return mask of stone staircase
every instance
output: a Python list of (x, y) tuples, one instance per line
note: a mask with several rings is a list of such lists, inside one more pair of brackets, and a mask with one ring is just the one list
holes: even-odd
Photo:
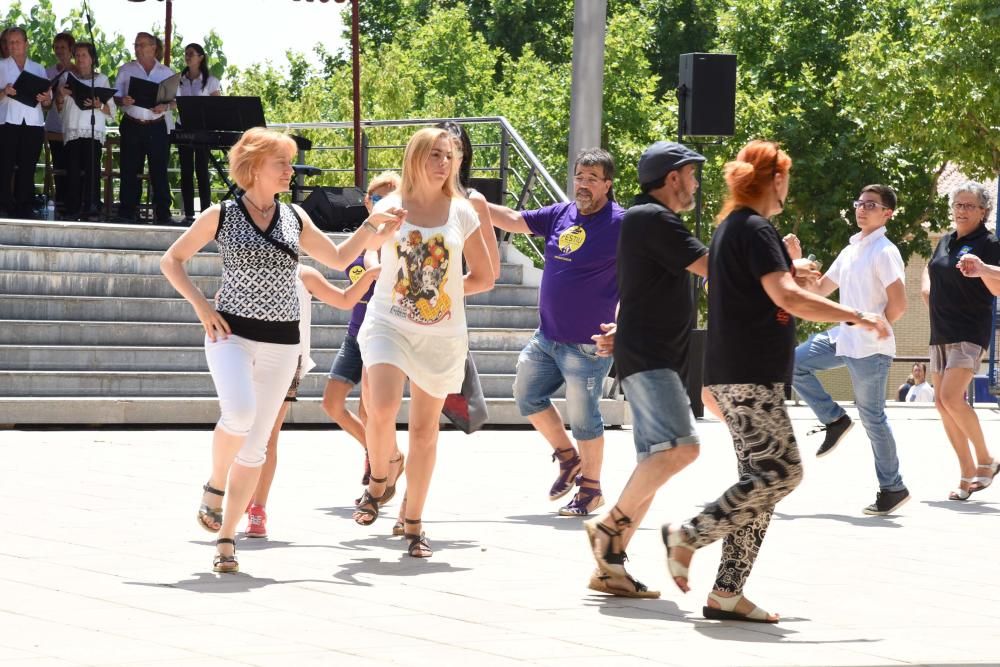
[[(159, 272), (159, 257), (182, 230), (168, 227), (0, 220), (0, 425), (65, 424), (212, 424), (219, 416), (214, 390), (202, 349), (203, 331), (190, 306), (178, 296)], [(511, 397), (513, 376), (518, 353), (537, 324), (537, 287), (524, 284), (525, 260), (513, 256), (513, 262), (503, 264), (500, 279), (493, 291), (469, 297), (470, 343), (488, 401), (492, 424), (524, 424)], [(329, 367), (345, 334), (350, 313), (313, 302), (312, 355), (318, 366), (302, 382), (299, 402), (293, 404), (288, 423), (328, 423), (319, 403)], [(188, 268), (196, 284), (210, 296), (219, 286), (221, 265), (213, 245), (189, 261)], [(609, 426), (625, 423), (626, 406), (621, 400), (603, 400), (602, 411)], [(343, 287), (348, 283), (344, 274), (321, 267), (328, 278)], [(406, 400), (399, 419), (406, 421)]]

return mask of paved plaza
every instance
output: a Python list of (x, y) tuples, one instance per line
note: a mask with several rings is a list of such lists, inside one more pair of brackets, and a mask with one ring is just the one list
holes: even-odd
[[(1000, 484), (961, 503), (944, 500), (959, 478), (957, 466), (932, 407), (904, 406), (889, 411), (912, 500), (895, 517), (866, 517), (860, 510), (874, 499), (874, 473), (869, 445), (860, 424), (834, 454), (819, 461), (813, 457), (820, 436), (804, 436), (815, 421), (804, 407), (791, 408), (807, 471), (802, 486), (779, 505), (746, 594), (784, 619), (776, 626), (706, 621), (700, 614), (718, 562), (719, 544), (698, 551), (692, 565), (691, 594), (681, 594), (667, 577), (658, 526), (665, 520), (685, 519), (735, 480), (735, 459), (724, 426), (713, 420), (701, 422), (702, 456), (662, 490), (629, 550), (629, 568), (642, 582), (664, 593), (658, 601), (611, 598), (585, 588), (593, 565), (579, 519), (557, 517), (545, 494), (557, 471), (540, 436), (528, 430), (493, 430), (471, 436), (448, 430), (441, 437), (437, 470), (424, 517), (435, 555), (429, 561), (408, 558), (403, 540), (389, 536), (397, 502), (372, 527), (362, 528), (349, 519), (361, 472), (361, 449), (340, 431), (296, 430), (282, 434), (278, 474), (268, 507), (270, 540), (239, 539), (240, 575), (212, 574), (212, 539), (193, 518), (208, 471), (209, 430), (138, 431), (0, 430), (0, 503), (4, 524), (0, 534), (0, 665), (184, 665), (467, 665), (804, 665), (1000, 664)], [(627, 428), (607, 435), (604, 488), (612, 503), (635, 463)], [(1000, 413), (979, 409), (989, 441), (1000, 457)]]

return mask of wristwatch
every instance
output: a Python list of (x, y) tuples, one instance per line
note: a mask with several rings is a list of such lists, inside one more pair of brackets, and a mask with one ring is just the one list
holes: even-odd
[[(864, 314), (862, 311), (858, 310), (854, 310), (854, 314), (859, 320), (864, 319)], [(848, 326), (853, 326), (857, 323), (847, 321), (843, 323)]]

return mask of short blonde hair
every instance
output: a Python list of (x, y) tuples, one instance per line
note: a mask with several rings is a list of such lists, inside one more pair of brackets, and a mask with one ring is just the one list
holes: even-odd
[[(405, 195), (410, 195), (423, 186), (428, 180), (425, 168), (425, 164), (435, 144), (439, 139), (444, 138), (447, 142), (450, 150), (452, 145), (451, 136), (446, 130), (435, 128), (424, 128), (415, 133), (407, 144), (404, 155), (401, 184), (401, 192)], [(461, 161), (452, 159), (451, 164), (451, 173), (442, 186), (442, 192), (450, 198), (457, 196), (455, 188), (457, 182), (456, 175)]]
[(395, 172), (387, 171), (379, 174), (368, 184), (366, 192), (369, 196), (375, 191), (384, 187), (389, 187), (391, 191), (399, 189), (401, 184), (401, 177)]
[(230, 174), (241, 189), (246, 190), (252, 186), (255, 179), (255, 172), (265, 160), (285, 153), (290, 158), (295, 155), (297, 148), (295, 142), (288, 134), (260, 127), (255, 127), (246, 131), (235, 145), (230, 149), (228, 156)]

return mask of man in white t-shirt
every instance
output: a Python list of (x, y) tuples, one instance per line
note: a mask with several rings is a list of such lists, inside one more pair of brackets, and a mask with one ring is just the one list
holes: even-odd
[[(845, 410), (830, 397), (816, 376), (817, 371), (846, 366), (850, 374), (860, 418), (871, 442), (880, 489), (874, 502), (863, 510), (866, 515), (889, 515), (910, 498), (900, 474), (895, 441), (885, 413), (886, 389), (889, 371), (895, 352), (894, 336), (879, 340), (873, 333), (846, 325), (841, 325), (811, 337), (796, 349), (793, 385), (798, 394), (812, 409), (823, 424), (818, 430), (825, 431), (825, 438), (817, 453), (817, 458), (829, 454), (842, 440), (853, 425)], [(848, 303), (865, 312), (881, 313), (891, 325), (901, 317), (906, 307), (904, 280), (905, 268), (898, 248), (886, 237), (885, 226), (892, 217), (896, 204), (896, 192), (886, 185), (868, 185), (853, 204), (859, 232), (853, 236), (826, 273), (811, 289), (824, 297), (839, 289), (841, 302)], [(790, 235), (785, 241), (793, 258), (802, 257), (797, 238)]]
[(909, 390), (905, 398), (906, 402), (928, 402), (933, 403), (935, 399), (934, 388), (927, 382), (926, 375), (926, 364), (922, 363), (915, 363), (912, 368), (912, 375), (914, 379), (914, 384)]

